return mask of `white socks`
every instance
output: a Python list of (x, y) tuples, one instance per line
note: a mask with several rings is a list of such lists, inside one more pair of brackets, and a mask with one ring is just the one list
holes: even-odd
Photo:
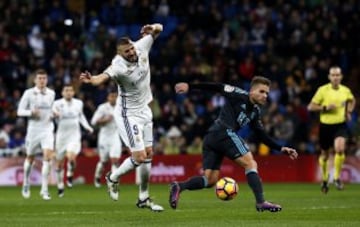
[(142, 200), (143, 200), (149, 197), (149, 184), (150, 172), (152, 163), (151, 162), (152, 160), (150, 159), (146, 159), (144, 163), (143, 163), (138, 167), (139, 169), (140, 184), (139, 185), (139, 199)]
[(42, 172), (42, 179), (41, 192), (48, 192), (48, 177), (50, 170), (50, 162), (48, 161), (43, 161), (42, 169), (41, 174)]
[(101, 178), (102, 173), (103, 169), (103, 163), (100, 161), (99, 161), (96, 166), (95, 172), (95, 176), (93, 177), (97, 178)]
[[(139, 166), (137, 172), (138, 170), (139, 178), (139, 200), (143, 200), (149, 197), (149, 182), (151, 166), (151, 159), (146, 159), (145, 162), (140, 165)], [(116, 182), (118, 181), (119, 177), (120, 177), (125, 174), (134, 169), (138, 164), (133, 161), (131, 157), (128, 157), (128, 158), (124, 160), (122, 164), (117, 169), (113, 170), (112, 169), (112, 174), (110, 176), (110, 180)]]
[(139, 165), (133, 161), (131, 157), (128, 157), (122, 162), (120, 166), (111, 173), (110, 178), (111, 181), (117, 182), (119, 177), (127, 173), (135, 168), (135, 167)]
[(30, 184), (29, 179), (30, 174), (32, 166), (32, 165), (29, 161), (28, 159), (25, 159), (23, 166), (24, 171), (23, 180), (23, 185), (28, 185)]
[(58, 169), (56, 170), (57, 180), (57, 185), (58, 189), (64, 189), (64, 169)]
[(75, 167), (75, 163), (71, 161), (67, 161), (67, 171), (66, 176), (68, 177), (72, 177), (74, 172)]

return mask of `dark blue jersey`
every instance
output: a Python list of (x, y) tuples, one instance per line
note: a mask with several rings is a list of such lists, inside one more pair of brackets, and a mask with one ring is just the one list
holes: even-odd
[(190, 89), (195, 89), (213, 91), (221, 93), (226, 99), (226, 103), (221, 109), (218, 117), (208, 131), (213, 131), (225, 129), (230, 129), (234, 131), (237, 131), (247, 125), (251, 126), (250, 127), (255, 133), (265, 144), (274, 149), (279, 150), (281, 149), (281, 146), (268, 136), (263, 127), (261, 120), (261, 111), (260, 107), (256, 104), (254, 104), (249, 100), (249, 96), (248, 92), (240, 88), (225, 84), (213, 83), (198, 83), (194, 84), (189, 84)]

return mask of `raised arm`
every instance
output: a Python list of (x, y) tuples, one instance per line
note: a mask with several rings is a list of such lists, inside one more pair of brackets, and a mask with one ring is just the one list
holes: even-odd
[(140, 32), (142, 37), (149, 34), (155, 39), (158, 37), (163, 30), (163, 25), (159, 23), (154, 23), (156, 24), (147, 24), (142, 27)]
[(182, 83), (178, 83), (175, 85), (175, 89), (176, 93), (183, 94), (181, 93), (186, 93), (190, 90), (203, 90), (215, 92), (218, 92), (227, 97), (235, 98), (248, 93), (244, 90), (227, 84), (217, 83), (203, 82), (205, 83), (188, 83), (180, 82)]
[(215, 83), (201, 83), (191, 84), (183, 82), (179, 83), (178, 82), (175, 86), (175, 89), (176, 93), (183, 94), (181, 93), (186, 93), (190, 90), (194, 89), (195, 90), (205, 90), (219, 92), (223, 92), (226, 85)]
[(91, 73), (87, 71), (80, 73), (80, 81), (84, 83), (91, 84), (95, 86), (97, 86), (109, 80), (110, 76), (108, 74), (104, 73), (103, 73), (96, 75), (91, 75)]
[(80, 116), (80, 121), (79, 121), (82, 126), (90, 133), (94, 132), (93, 131), (93, 129), (90, 125), (85, 116), (83, 111), (81, 111)]

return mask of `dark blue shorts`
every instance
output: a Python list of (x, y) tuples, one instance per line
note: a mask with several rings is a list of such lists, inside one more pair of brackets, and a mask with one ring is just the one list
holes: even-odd
[(244, 155), (249, 152), (249, 148), (243, 139), (238, 136), (233, 130), (227, 129), (219, 130), (210, 132), (205, 136), (203, 146), (203, 169), (219, 170), (224, 157), (226, 157), (232, 160)]

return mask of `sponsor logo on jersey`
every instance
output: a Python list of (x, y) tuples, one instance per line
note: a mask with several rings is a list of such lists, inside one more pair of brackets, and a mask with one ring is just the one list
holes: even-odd
[(235, 87), (229, 85), (225, 85), (224, 87), (224, 91), (227, 92), (233, 92), (235, 89)]

